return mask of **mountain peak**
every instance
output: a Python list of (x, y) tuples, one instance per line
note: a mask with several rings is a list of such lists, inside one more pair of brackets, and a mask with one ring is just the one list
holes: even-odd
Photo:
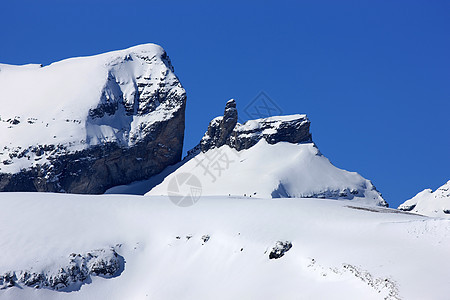
[(217, 148), (226, 145), (239, 151), (249, 148), (257, 144), (260, 140), (264, 139), (270, 144), (275, 144), (279, 142), (299, 143), (312, 142), (312, 138), (309, 131), (310, 123), (306, 115), (299, 114), (284, 116), (275, 116), (248, 121), (243, 124), (238, 123), (238, 113), (236, 107), (236, 101), (232, 98), (226, 104), (223, 116), (217, 117), (211, 121), (205, 134), (199, 144), (192, 150), (187, 153), (191, 154), (199, 151), (205, 152), (213, 148)]
[(197, 178), (202, 195), (227, 195), (249, 197), (288, 198), (316, 198), (353, 200), (362, 204), (384, 206), (388, 205), (370, 181), (355, 173), (336, 168), (327, 158), (322, 155), (312, 140), (310, 130), (310, 122), (305, 114), (297, 114), (285, 116), (275, 116), (248, 121), (243, 124), (237, 122), (238, 116), (234, 99), (227, 102), (223, 116), (216, 117), (211, 121), (205, 134), (198, 145), (188, 152), (187, 156), (176, 169), (165, 175), (164, 179), (150, 190), (146, 195), (160, 195), (172, 191), (172, 184), (180, 174), (189, 174)]
[(0, 65), (0, 88), (2, 92), (0, 120), (0, 150), (0, 191), (64, 191), (78, 193), (100, 193), (112, 186), (145, 178), (160, 172), (166, 166), (177, 162), (181, 157), (184, 132), (186, 93), (174, 72), (169, 58), (163, 48), (154, 44), (146, 44), (92, 56), (71, 58), (43, 67), (36, 65), (16, 66)]

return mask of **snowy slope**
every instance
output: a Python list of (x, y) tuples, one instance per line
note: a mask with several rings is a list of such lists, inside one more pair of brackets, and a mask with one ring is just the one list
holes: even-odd
[[(112, 248), (122, 260), (122, 268), (112, 277), (92, 276), (71, 292), (29, 287), (20, 284), (0, 290), (0, 299), (259, 299), (422, 299), (448, 300), (450, 281), (450, 220), (434, 219), (379, 207), (364, 207), (352, 201), (334, 201), (319, 199), (261, 199), (238, 197), (202, 197), (195, 205), (185, 208), (176, 206), (166, 197), (120, 196), (89, 196), (36, 193), (0, 193), (0, 276), (27, 270), (47, 276), (57, 273), (68, 264), (69, 257)], [(274, 258), (284, 251), (283, 257)]]
[(426, 189), (415, 196), (413, 198), (406, 201), (397, 208), (404, 211), (409, 211), (420, 214), (433, 217), (437, 217), (450, 218), (450, 181), (449, 181), (434, 192), (430, 189)]
[(182, 165), (174, 172), (165, 178), (163, 182), (149, 191), (146, 195), (166, 195), (174, 192), (169, 185), (180, 174), (184, 173), (191, 174), (199, 180), (202, 195), (232, 195), (252, 197), (274, 198), (285, 197), (309, 198), (348, 199), (371, 205), (387, 205), (371, 183), (355, 172), (350, 172), (337, 168), (331, 164), (329, 160), (320, 153), (313, 143), (296, 144), (284, 142), (270, 145), (263, 138), (254, 146), (246, 150), (238, 151), (226, 145), (219, 148), (213, 148), (204, 153), (200, 153)]
[[(153, 44), (148, 44), (89, 57), (73, 58), (54, 63), (48, 66), (33, 65), (15, 66), (0, 64), (0, 134), (0, 173), (15, 173), (22, 169), (44, 164), (58, 151), (65, 154), (84, 149), (94, 145), (115, 142), (122, 146), (130, 147), (138, 143), (145, 133), (145, 129), (155, 122), (167, 120), (183, 105), (182, 101), (166, 101), (159, 103), (157, 99), (182, 97), (185, 92), (174, 73), (170, 61), (161, 47)], [(141, 101), (146, 98), (150, 101)]]

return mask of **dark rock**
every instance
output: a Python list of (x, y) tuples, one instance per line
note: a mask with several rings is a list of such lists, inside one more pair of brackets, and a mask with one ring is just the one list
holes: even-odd
[(0, 290), (15, 286), (15, 284), (16, 276), (14, 272), (6, 272), (6, 273), (2, 275), (0, 273)]
[(114, 249), (110, 248), (90, 251), (84, 254), (74, 254), (69, 255), (68, 264), (58, 267), (57, 271), (51, 269), (40, 272), (36, 272), (27, 270), (11, 272), (0, 275), (0, 289), (6, 289), (15, 286), (23, 286), (33, 287), (38, 289), (43, 288), (59, 291), (65, 291), (78, 290), (81, 286), (89, 281), (90, 276), (100, 276), (105, 278), (109, 278), (120, 275), (124, 267), (124, 261), (122, 257), (118, 255)]
[(203, 235), (201, 238), (201, 239), (203, 242), (204, 243), (208, 242), (210, 240), (210, 236), (208, 235)]
[(238, 117), (237, 113), (236, 104), (234, 98), (233, 100), (228, 101), (226, 105), (223, 117), (218, 117), (211, 121), (206, 133), (205, 136), (210, 137), (206, 139), (202, 139), (201, 147), (204, 152), (213, 147), (219, 147), (229, 143), (233, 131), (236, 126)]
[(288, 251), (292, 248), (292, 243), (289, 241), (277, 241), (275, 246), (274, 246), (269, 254), (269, 259), (277, 259), (282, 257)]
[(199, 152), (205, 152), (212, 148), (216, 148), (227, 145), (239, 151), (252, 147), (262, 139), (264, 139), (270, 144), (275, 144), (279, 142), (300, 143), (312, 142), (312, 138), (309, 131), (310, 127), (310, 122), (305, 115), (299, 115), (276, 117), (272, 117), (248, 121), (243, 124), (237, 123), (238, 115), (235, 100), (233, 99), (227, 102), (225, 109), (224, 116), (213, 119), (209, 125), (207, 131), (199, 144), (187, 153), (189, 157)]
[(404, 205), (398, 208), (399, 210), (404, 211), (411, 211), (416, 207), (415, 203), (414, 205), (410, 205), (408, 206)]

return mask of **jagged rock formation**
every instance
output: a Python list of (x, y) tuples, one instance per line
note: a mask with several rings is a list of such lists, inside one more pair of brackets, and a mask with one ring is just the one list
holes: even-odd
[[(0, 131), (0, 191), (39, 191), (85, 193), (102, 193), (110, 187), (148, 178), (181, 159), (184, 134), (186, 93), (175, 74), (170, 59), (160, 46), (148, 44), (90, 57), (70, 59), (44, 67), (38, 65), (16, 66), (0, 65), (0, 85), (1, 95)], [(10, 105), (17, 102), (21, 105)]]
[(0, 275), (0, 290), (10, 288), (16, 286), (26, 286), (38, 289), (44, 288), (59, 291), (65, 291), (78, 290), (82, 284), (86, 283), (91, 276), (100, 276), (107, 278), (118, 276), (123, 268), (124, 260), (116, 252), (113, 247), (109, 249), (103, 249), (95, 250), (82, 254), (78, 254), (74, 253), (70, 254), (67, 264), (51, 268), (44, 271), (23, 270), (19, 271), (10, 271)]
[(420, 214), (433, 217), (437, 217), (450, 218), (450, 180), (448, 182), (434, 191), (434, 192), (430, 189), (426, 189), (416, 195), (412, 198), (406, 201), (397, 208), (400, 210)]
[(250, 148), (255, 145), (262, 139), (266, 140), (270, 144), (275, 144), (279, 142), (301, 143), (312, 142), (312, 138), (310, 132), (310, 122), (306, 115), (279, 116), (253, 120), (250, 120), (243, 124), (238, 123), (238, 114), (235, 101), (236, 100), (232, 99), (227, 102), (223, 116), (217, 117), (211, 121), (205, 134), (198, 146), (189, 152), (190, 155), (199, 151), (205, 152), (213, 148), (218, 148), (224, 145), (227, 145), (239, 151)]

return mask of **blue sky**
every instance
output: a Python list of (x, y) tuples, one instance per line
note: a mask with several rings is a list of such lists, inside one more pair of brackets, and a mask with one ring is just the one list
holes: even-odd
[(188, 97), (185, 150), (194, 146), (202, 136), (212, 118), (222, 114), (227, 99), (236, 98), (242, 120), (248, 119), (243, 111), (261, 91), (265, 92), (284, 114), (307, 113), (312, 123), (313, 139), (323, 154), (338, 167), (357, 172), (371, 180), (393, 208), (425, 188), (435, 189), (450, 179), (450, 1), (183, 1), (18, 1), (3, 2), (0, 12), (0, 62), (14, 64), (37, 63), (48, 64), (65, 58), (95, 54), (150, 42), (162, 45), (171, 57), (176, 72), (187, 91)]

